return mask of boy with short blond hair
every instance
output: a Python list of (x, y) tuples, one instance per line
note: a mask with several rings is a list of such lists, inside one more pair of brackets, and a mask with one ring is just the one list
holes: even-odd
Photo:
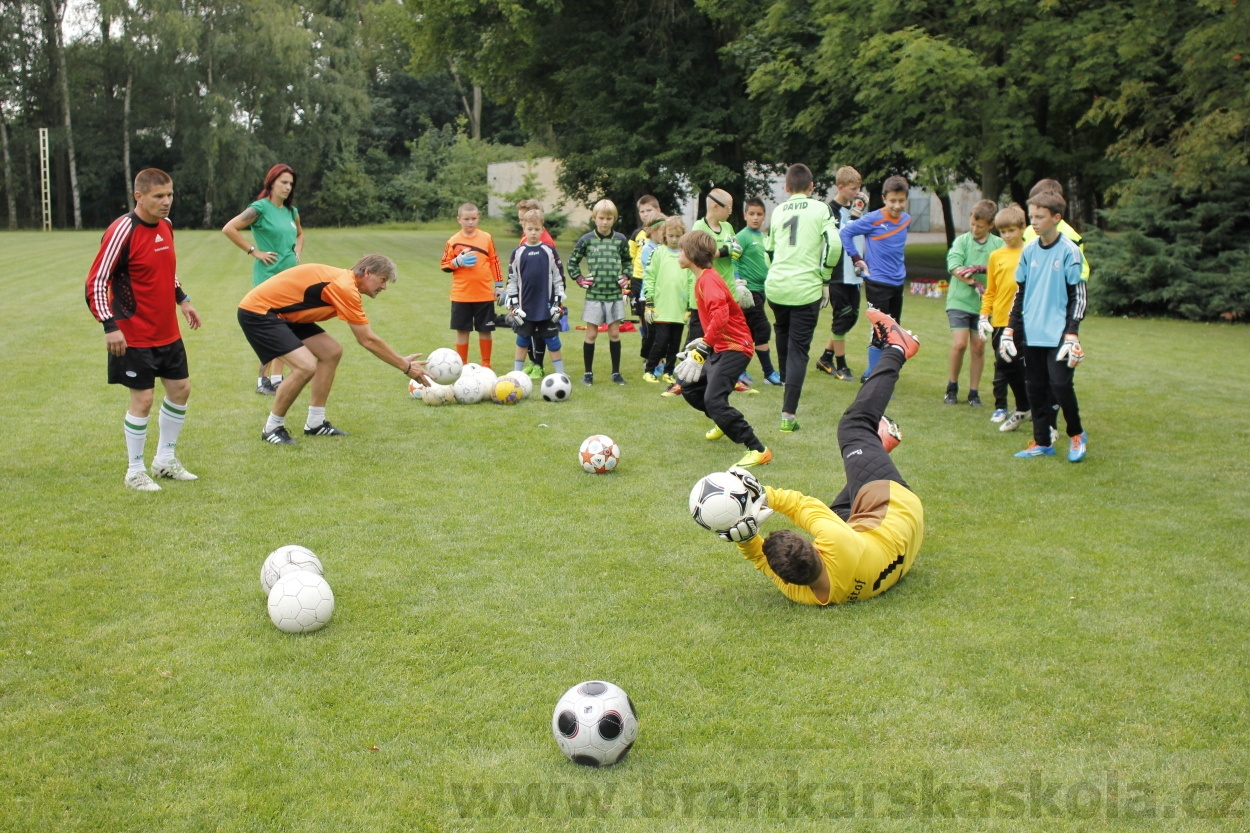
[(503, 280), (492, 236), (478, 227), (480, 216), (477, 205), (465, 203), (458, 208), (457, 218), (462, 229), (447, 240), (440, 268), (452, 275), (450, 329), (456, 331), (456, 351), (467, 364), (470, 332), (478, 331), (481, 365), (489, 367), (492, 353), (492, 334), (495, 328), (495, 302), (502, 302)]
[[(582, 319), (587, 324), (583, 349), (585, 370), (582, 383), (588, 386), (593, 384), (593, 368), (595, 345), (599, 324), (606, 324), (608, 328), (613, 382), (618, 385), (627, 384), (620, 372), (620, 323), (626, 318), (625, 293), (631, 284), (632, 270), (628, 241), (622, 233), (612, 231), (619, 213), (612, 200), (603, 199), (596, 203), (592, 213), (595, 229), (582, 236), (575, 245), (568, 264), (568, 277), (588, 292)], [(588, 271), (583, 273), (583, 263)]]
[(513, 252), (510, 258), (504, 305), (508, 308), (507, 319), (516, 331), (516, 349), (514, 357), (514, 370), (523, 371), (526, 355), (535, 343), (540, 342), (551, 352), (556, 373), (564, 373), (559, 327), (565, 293), (562, 265), (554, 248), (543, 241), (544, 216), (541, 210), (531, 209), (520, 216), (525, 240)]
[[(1030, 189), (1029, 200), (1041, 193), (1050, 192), (1064, 198), (1064, 189), (1062, 184), (1054, 179), (1046, 178), (1040, 180)], [(1074, 242), (1080, 250), (1084, 259), (1085, 255), (1083, 237), (1065, 220), (1060, 221), (1057, 227), (1061, 234)], [(1023, 241), (1026, 245), (1038, 236), (1030, 224), (1025, 227)], [(1088, 282), (1090, 272), (1089, 261), (1085, 258), (1082, 265), (1082, 278)]]
[(990, 255), (1003, 245), (1003, 241), (990, 233), (997, 211), (997, 203), (983, 199), (974, 205), (969, 222), (969, 231), (957, 237), (947, 253), (946, 264), (952, 279), (947, 293), (946, 312), (952, 336), (952, 345), (948, 360), (949, 376), (943, 403), (950, 405), (958, 404), (958, 382), (965, 352), (970, 350), (970, 381), (967, 403), (973, 407), (980, 407), (979, 387), (984, 361), (984, 340), (969, 338), (977, 327), (981, 306), (981, 297), (986, 289), (981, 277), (986, 273)]
[[(831, 325), (832, 335), (816, 365), (818, 370), (844, 381), (855, 381), (855, 374), (847, 365), (845, 355), (845, 337), (857, 322), (862, 280), (851, 261), (843, 252), (833, 269), (830, 285), (830, 306), (833, 312)], [(868, 194), (862, 190), (862, 176), (852, 166), (842, 166), (835, 174), (836, 189), (831, 206), (839, 229), (860, 218), (868, 208)], [(860, 237), (857, 244), (862, 248), (864, 239)]]
[[(546, 346), (544, 339), (535, 337), (532, 342), (527, 355), (532, 365), (524, 372), (536, 381), (542, 379), (545, 374), (543, 368), (545, 360)], [(537, 210), (545, 221), (544, 209), (539, 201), (534, 199), (525, 199), (517, 202), (518, 222), (523, 226), (526, 214)], [(541, 242), (556, 252), (556, 245), (555, 240), (544, 225), (540, 237)], [(524, 245), (526, 241), (526, 236), (523, 229), (518, 245)]]
[[(1010, 311), (1017, 288), (1015, 275), (1024, 246), (1022, 237), (1026, 223), (1024, 211), (1019, 205), (1014, 204), (997, 212), (994, 222), (1004, 245), (990, 254), (986, 276), (986, 288), (982, 297), (978, 327), (979, 339), (990, 342), (995, 358), (995, 372), (993, 382), (995, 409), (990, 419), (991, 423), (1001, 423), (999, 430), (1005, 432), (1015, 431), (1023, 421), (1030, 419), (1031, 415), (1022, 360), (1007, 362), (997, 355), (1001, 336), (1009, 321)], [(1007, 395), (1008, 387), (1015, 396), (1016, 409), (1009, 412)]]

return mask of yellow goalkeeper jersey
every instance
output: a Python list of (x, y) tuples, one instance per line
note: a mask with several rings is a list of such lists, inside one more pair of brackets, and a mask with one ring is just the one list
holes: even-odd
[(851, 602), (876, 596), (893, 586), (911, 569), (923, 539), (923, 507), (918, 497), (899, 483), (883, 480), (871, 482), (862, 487), (852, 503), (850, 522), (845, 522), (820, 500), (795, 491), (765, 487), (769, 507), (782, 514), (813, 537), (813, 542), (825, 566), (830, 582), (829, 599), (821, 602), (809, 586), (788, 583), (773, 573), (764, 554), (762, 535), (738, 544), (740, 551), (759, 570), (771, 579), (786, 597), (797, 603), (815, 605)]

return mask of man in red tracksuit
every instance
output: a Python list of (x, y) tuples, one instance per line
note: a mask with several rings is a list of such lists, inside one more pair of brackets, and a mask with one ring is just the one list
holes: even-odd
[(683, 397), (691, 406), (705, 413), (716, 425), (704, 435), (709, 441), (726, 437), (747, 447), (747, 453), (736, 465), (743, 468), (770, 463), (774, 456), (759, 440), (743, 414), (729, 404), (729, 396), (754, 354), (754, 345), (750, 330), (740, 307), (719, 273), (712, 268), (717, 251), (716, 242), (710, 234), (697, 229), (680, 238), (679, 265), (701, 273), (694, 283), (694, 295), (703, 329), (703, 337), (692, 341), (679, 356), (675, 375), (681, 386)]

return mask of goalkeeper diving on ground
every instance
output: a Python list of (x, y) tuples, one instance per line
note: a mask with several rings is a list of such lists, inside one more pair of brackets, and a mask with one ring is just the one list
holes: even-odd
[[(875, 369), (838, 422), (838, 441), (847, 483), (830, 505), (799, 492), (764, 486), (747, 470), (736, 467), (728, 471), (741, 479), (750, 500), (743, 518), (728, 530), (717, 532), (723, 540), (735, 542), (746, 559), (773, 581), (785, 596), (796, 603), (816, 605), (857, 601), (879, 595), (894, 586), (911, 569), (923, 539), (924, 516), (922, 504), (903, 479), (888, 453), (898, 442), (897, 428), (883, 415), (905, 362), (919, 350), (919, 342), (889, 315), (870, 307), (866, 313), (884, 349)], [(793, 530), (779, 530), (761, 538), (759, 529), (773, 513), (778, 511), (811, 536), (811, 540)]]

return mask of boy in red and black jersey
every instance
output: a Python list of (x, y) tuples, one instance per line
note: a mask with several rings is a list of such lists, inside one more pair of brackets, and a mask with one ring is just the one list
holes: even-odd
[(154, 398), (155, 378), (161, 378), (165, 394), (158, 419), (160, 438), (151, 468), (154, 475), (175, 480), (197, 480), (173, 455), (185, 415), (190, 390), (188, 364), (175, 309), (180, 309), (192, 330), (201, 326), (199, 316), (177, 280), (172, 226), (167, 218), (173, 199), (173, 182), (167, 173), (156, 169), (146, 169), (137, 174), (134, 185), (135, 209), (109, 226), (86, 281), (86, 301), (91, 312), (103, 325), (108, 353), (108, 382), (130, 388), (130, 402), (124, 423), (129, 462), (124, 484), (139, 491), (161, 490), (145, 470), (144, 455), (148, 419)]
[(693, 293), (704, 334), (686, 346), (674, 373), (686, 402), (712, 419), (716, 425), (704, 435), (710, 441), (726, 436), (747, 448), (747, 453), (736, 465), (745, 468), (769, 463), (774, 456), (760, 441), (741, 412), (729, 404), (729, 396), (735, 389), (735, 384), (754, 354), (754, 341), (742, 310), (720, 274), (712, 266), (719, 248), (712, 235), (701, 230), (694, 230), (680, 237), (678, 262), (681, 267), (700, 273), (694, 284)]

